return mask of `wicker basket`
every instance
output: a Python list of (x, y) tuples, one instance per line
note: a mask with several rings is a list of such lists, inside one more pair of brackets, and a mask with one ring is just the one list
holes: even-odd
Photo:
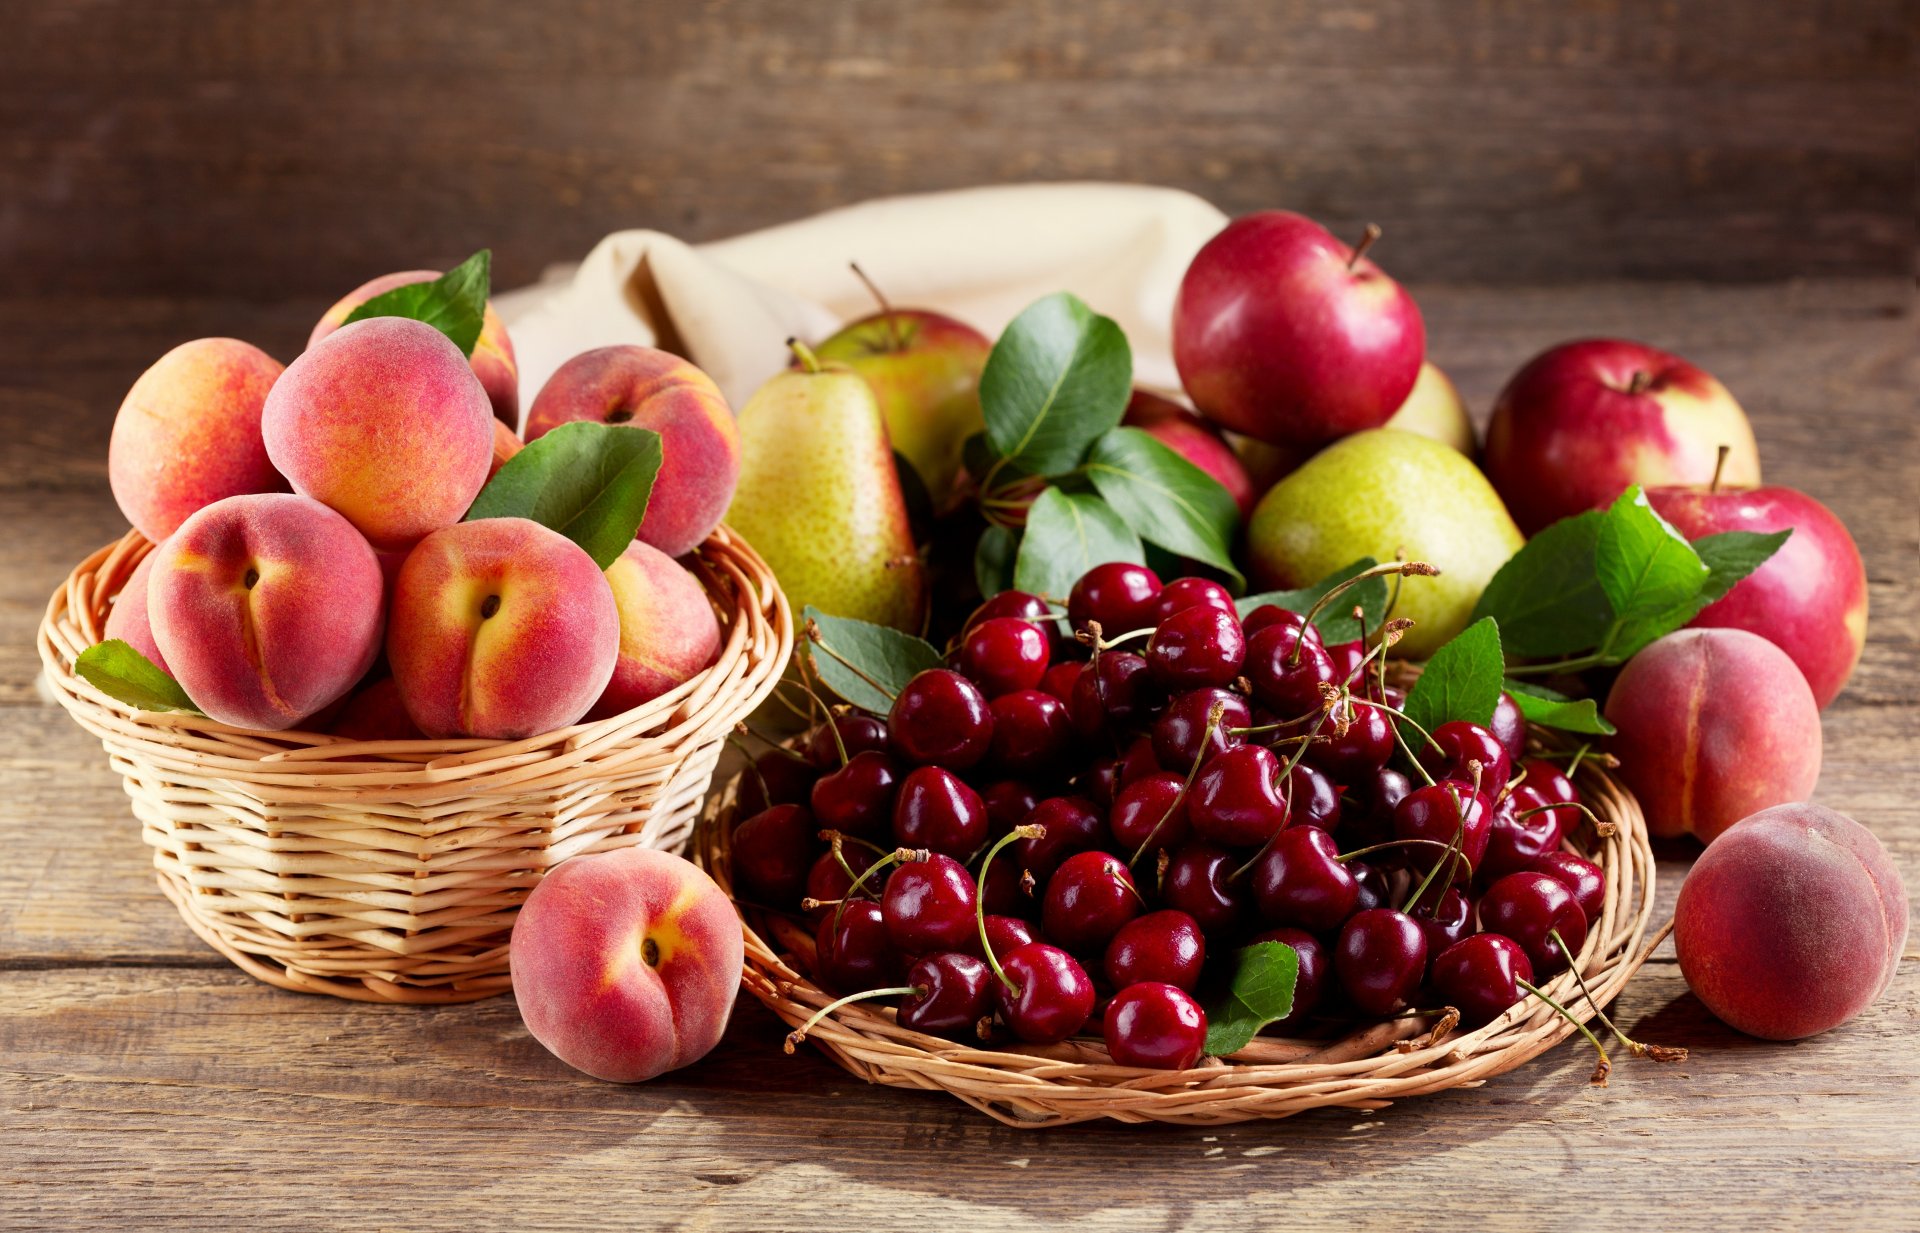
[[(1395, 1099), (1474, 1085), (1519, 1066), (1575, 1033), (1573, 1025), (1531, 997), (1486, 1026), (1430, 1041), (1431, 1020), (1403, 1019), (1371, 1024), (1343, 1037), (1311, 1040), (1261, 1036), (1229, 1061), (1211, 1059), (1197, 1069), (1176, 1072), (1115, 1066), (1098, 1038), (1078, 1038), (1054, 1046), (975, 1046), (901, 1028), (890, 1005), (860, 1001), (840, 1008), (811, 1028), (807, 1037), (849, 1072), (872, 1083), (947, 1092), (1006, 1124), (1034, 1129), (1096, 1119), (1210, 1125), (1288, 1116), (1321, 1106), (1379, 1109)], [(1577, 959), (1593, 995), (1603, 1004), (1618, 994), (1659, 939), (1645, 940), (1654, 902), (1654, 867), (1645, 821), (1636, 800), (1612, 777), (1590, 763), (1578, 775), (1586, 803), (1612, 830), (1603, 838), (1582, 827), (1585, 844), (1570, 844), (1601, 863), (1608, 877), (1604, 907)], [(742, 905), (747, 944), (743, 985), (784, 1022), (795, 1028), (834, 998), (805, 975), (813, 956), (812, 932), (787, 917)], [(696, 856), (723, 887), (730, 887), (729, 825), (736, 782), (710, 806), (695, 837)], [(1567, 971), (1542, 989), (1584, 1021), (1594, 1015)]]
[(707, 587), (726, 635), (714, 666), (666, 695), (622, 715), (517, 741), (441, 740), (350, 742), (318, 732), (252, 732), (188, 714), (141, 712), (108, 697), (71, 671), (77, 653), (99, 640), (109, 604), (151, 545), (136, 532), (88, 557), (53, 596), (38, 632), (46, 677), (69, 714), (102, 741), (152, 848), (160, 886), (197, 934), (248, 973), (280, 987), (367, 1001), (441, 1004), (482, 998), (508, 988), (508, 936), (517, 907), (545, 870), (571, 855), (632, 845), (678, 850), (693, 828), (727, 732), (771, 691), (792, 647), (791, 612), (770, 571), (746, 543), (721, 527), (688, 562)]

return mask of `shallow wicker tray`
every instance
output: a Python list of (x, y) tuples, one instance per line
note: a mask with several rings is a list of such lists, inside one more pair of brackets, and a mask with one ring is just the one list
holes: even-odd
[[(1491, 1023), (1428, 1043), (1431, 1019), (1401, 1019), (1367, 1025), (1344, 1036), (1308, 1040), (1263, 1035), (1229, 1061), (1210, 1059), (1195, 1069), (1177, 1072), (1116, 1066), (1096, 1034), (1049, 1046), (967, 1044), (900, 1027), (890, 1006), (859, 1001), (838, 1009), (810, 1029), (807, 1038), (848, 1071), (873, 1084), (944, 1091), (1006, 1124), (1034, 1129), (1096, 1119), (1205, 1125), (1283, 1117), (1326, 1106), (1377, 1110), (1400, 1098), (1479, 1084), (1515, 1068), (1571, 1036), (1576, 1028), (1537, 999), (1528, 998)], [(1577, 962), (1593, 994), (1603, 1004), (1615, 997), (1647, 957), (1646, 935), (1654, 900), (1654, 864), (1643, 813), (1629, 791), (1591, 762), (1577, 774), (1584, 801), (1613, 831), (1602, 839), (1583, 826), (1567, 846), (1599, 861), (1607, 875), (1607, 892), (1601, 916), (1590, 930)], [(788, 917), (736, 902), (747, 930), (743, 986), (792, 1028), (834, 999), (805, 975), (813, 956), (812, 931)], [(710, 804), (695, 835), (695, 857), (731, 893), (729, 842), (736, 780)], [(1584, 1022), (1594, 1016), (1569, 970), (1541, 987)]]
[(317, 732), (253, 732), (189, 714), (143, 712), (111, 699), (71, 671), (77, 653), (99, 640), (111, 601), (152, 545), (135, 531), (84, 560), (50, 601), (37, 638), (45, 674), (57, 698), (79, 724), (100, 738), (151, 847), (161, 888), (200, 937), (254, 977), (281, 987), (365, 1001), (443, 1003), (478, 999), (508, 989), (508, 937), (517, 907), (548, 867), (579, 853), (639, 845), (678, 851), (692, 830), (728, 731), (770, 693), (793, 645), (792, 614), (770, 571), (746, 543), (722, 527), (687, 562), (704, 583), (726, 635), (715, 665), (675, 690), (631, 712), (518, 741), (446, 740), (352, 742)]

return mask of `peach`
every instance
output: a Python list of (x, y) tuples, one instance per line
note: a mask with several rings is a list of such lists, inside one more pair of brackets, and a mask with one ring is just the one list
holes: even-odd
[(617, 1082), (639, 1082), (699, 1060), (720, 1041), (731, 1013), (743, 968), (743, 930), (732, 903), (706, 873), (682, 858), (648, 848), (632, 847), (565, 860), (546, 874), (521, 907), (511, 935), (510, 968), (516, 1002), (528, 1031), (561, 1061), (596, 1078)]
[(423, 735), (407, 713), (393, 677), (386, 676), (364, 686), (347, 698), (325, 730), (333, 735), (356, 741), (378, 741), (420, 739)]
[(1620, 775), (1637, 796), (1655, 836), (1670, 837), (1688, 832), (1708, 844), (1742, 817), (1775, 804), (1807, 798), (1818, 779), (1823, 754), (1819, 713), (1805, 679), (1788, 655), (1766, 639), (1741, 629), (1687, 629), (1666, 636), (1637, 653), (1617, 676), (1606, 701), (1605, 715), (1619, 729), (1610, 746), (1621, 760)]
[(268, 394), (284, 367), (251, 344), (228, 338), (204, 338), (177, 345), (143, 373), (128, 392), (116, 416), (109, 445), (108, 473), (113, 496), (130, 523), (157, 544), (196, 511), (231, 495), (287, 491), (288, 485), (271, 463), (262, 438), (262, 410)]
[[(518, 369), (513, 349), (505, 327), (489, 299), (485, 307), (482, 329), (469, 361), (472, 369), (484, 388), (496, 418), (511, 428), (517, 428), (519, 419)], [(314, 326), (307, 344), (309, 348), (337, 330), (355, 308), (376, 296), (403, 286), (441, 278), (442, 271), (415, 270), (388, 274), (366, 282), (335, 303)]]
[(456, 524), (429, 535), (410, 553), (398, 576), (389, 617), (388, 660), (406, 711), (423, 733), (431, 737), (524, 738), (578, 722), (605, 689), (619, 656), (620, 619), (609, 582), (586, 552), (559, 533), (523, 518), (494, 518)]
[(524, 434), (529, 443), (562, 423), (586, 420), (652, 429), (662, 437), (662, 461), (637, 538), (674, 557), (682, 556), (699, 545), (719, 523), (731, 501), (740, 471), (740, 447), (734, 414), (714, 382), (696, 366), (667, 352), (631, 344), (586, 351), (563, 364), (541, 389), (530, 408)]
[(267, 397), (261, 424), (268, 454), (297, 491), (322, 501), (347, 517), (379, 549), (401, 548), (461, 518), (486, 480), (493, 455), (493, 423), (485, 392), (457, 348), (435, 327), (404, 317), (366, 319), (340, 328), (296, 358)]
[(497, 474), (501, 467), (523, 448), (523, 443), (513, 430), (499, 420), (495, 420), (493, 430), (493, 452), (488, 474), (488, 480)]
[(1688, 985), (1713, 1014), (1743, 1033), (1773, 1040), (1800, 1039), (1839, 1025), (1869, 1005), (1891, 982), (1908, 933), (1908, 905), (1901, 877), (1875, 835), (1854, 820), (1822, 806), (1796, 802), (1763, 810), (1730, 826), (1690, 869), (1676, 902), (1674, 939), (1680, 966)]
[(618, 611), (620, 634), (618, 659), (608, 686), (589, 712), (589, 718), (603, 718), (640, 706), (690, 679), (714, 662), (721, 645), (720, 626), (700, 584), (688, 570), (659, 550), (636, 539), (606, 571)]
[(222, 723), (270, 731), (290, 728), (343, 695), (365, 674), (379, 652), (384, 608), (382, 574), (372, 548), (344, 517), (311, 498), (288, 493), (232, 496), (195, 513), (155, 552), (147, 603), (155, 641), (174, 677), (202, 711)]
[(115, 599), (104, 624), (104, 639), (125, 641), (161, 669), (168, 670), (153, 636), (147, 601), (149, 582), (157, 554), (151, 552), (137, 566)]

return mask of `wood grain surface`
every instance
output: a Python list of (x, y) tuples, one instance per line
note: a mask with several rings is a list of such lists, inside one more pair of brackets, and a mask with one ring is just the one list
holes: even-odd
[[(1253, 1226), (1532, 1229), (1554, 1227), (1912, 1228), (1920, 1211), (1920, 971), (1912, 953), (1884, 999), (1842, 1030), (1792, 1046), (1752, 1042), (1717, 1024), (1686, 990), (1668, 951), (1647, 966), (1615, 1008), (1628, 1030), (1695, 1050), (1680, 1068), (1622, 1060), (1607, 1091), (1584, 1086), (1591, 1059), (1572, 1043), (1484, 1087), (1405, 1102), (1371, 1115), (1333, 1111), (1216, 1131), (1088, 1126), (1036, 1134), (1001, 1127), (942, 1096), (864, 1087), (809, 1052), (783, 1057), (776, 1022), (748, 1000), (719, 1050), (701, 1065), (642, 1087), (605, 1086), (570, 1072), (528, 1037), (509, 998), (443, 1009), (368, 1007), (274, 991), (244, 978), (192, 937), (154, 887), (147, 853), (99, 748), (36, 690), (32, 634), (47, 596), (78, 557), (123, 530), (104, 480), (107, 430), (124, 386), (169, 344), (200, 334), (237, 334), (291, 356), (327, 296), (262, 304), (222, 298), (0, 297), (0, 561), (0, 1029), (0, 1226), (19, 1228), (698, 1228), (770, 1230), (877, 1227), (1167, 1229)], [(1722, 377), (1753, 415), (1769, 480), (1804, 487), (1832, 505), (1860, 539), (1873, 589), (1869, 648), (1854, 682), (1825, 716), (1826, 763), (1816, 798), (1872, 825), (1920, 892), (1920, 818), (1911, 802), (1920, 737), (1920, 416), (1913, 288), (1905, 280), (1861, 278), (1736, 287), (1602, 283), (1524, 290), (1431, 284), (1414, 287), (1433, 327), (1432, 350), (1482, 415), (1503, 377), (1544, 344), (1585, 333), (1625, 333), (1667, 344)], [(1661, 853), (1661, 901), (1668, 909), (1692, 851), (1677, 843)]]

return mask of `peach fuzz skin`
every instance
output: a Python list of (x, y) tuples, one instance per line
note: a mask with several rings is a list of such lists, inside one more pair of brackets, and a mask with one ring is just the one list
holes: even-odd
[(400, 569), (389, 617), (388, 662), (409, 716), (426, 736), (519, 739), (567, 726), (582, 718), (610, 680), (619, 651), (619, 618), (610, 584), (587, 553), (560, 534), (525, 518), (496, 518), (456, 524), (430, 535), (415, 548)]
[(702, 588), (692, 574), (670, 557), (647, 544), (635, 540), (606, 572), (619, 613), (620, 635), (619, 655), (611, 680), (587, 716), (591, 719), (605, 718), (642, 705), (692, 678), (712, 663), (722, 645), (719, 624)]
[(156, 641), (171, 672), (199, 708), (219, 722), (262, 730), (287, 730), (339, 698), (365, 674), (379, 653), (383, 612), (383, 577), (372, 549), (343, 517), (310, 498), (289, 493), (230, 497), (195, 514), (157, 551), (148, 587), (148, 609)]
[[(518, 368), (511, 342), (504, 325), (489, 299), (485, 307), (482, 329), (468, 362), (486, 392), (495, 417), (511, 429), (518, 427), (519, 415)], [(374, 297), (407, 285), (434, 280), (441, 277), (442, 271), (415, 270), (388, 274), (366, 282), (335, 303), (314, 326), (307, 343), (309, 348), (338, 329), (354, 309)]]
[(1666, 636), (1636, 654), (1616, 678), (1605, 704), (1605, 716), (1619, 728), (1609, 745), (1621, 762), (1619, 774), (1643, 805), (1652, 835), (1669, 838), (1688, 833), (1709, 845), (1732, 824), (1760, 809), (1809, 797), (1818, 779), (1823, 755), (1819, 713), (1804, 677), (1786, 653), (1756, 634), (1730, 629), (1687, 629)]
[(108, 470), (113, 496), (130, 523), (155, 543), (165, 539), (196, 511), (231, 495), (287, 491), (288, 484), (271, 463), (262, 436), (262, 410), (270, 389), (284, 370), (279, 362), (248, 343), (226, 338), (205, 338), (181, 344), (165, 354), (138, 378), (124, 399), (115, 420), (109, 445)]
[(717, 386), (698, 367), (665, 351), (623, 344), (584, 352), (563, 364), (540, 391), (529, 410), (524, 436), (529, 443), (561, 424), (581, 420), (630, 425), (658, 432), (662, 439), (662, 461), (637, 538), (676, 558), (692, 551), (719, 523), (731, 501), (740, 472), (740, 444), (734, 415)]
[(268, 454), (298, 492), (319, 499), (345, 515), (378, 549), (402, 548), (462, 517), (486, 480), (494, 453), (494, 424), (485, 393), (456, 346), (431, 325), (405, 318), (374, 318), (342, 327), (298, 357), (269, 394), (261, 421)]
[(105, 639), (124, 641), (164, 671), (168, 668), (154, 639), (147, 604), (148, 587), (156, 555), (151, 552), (135, 569), (116, 597), (105, 622), (103, 632)]
[(739, 989), (743, 963), (743, 930), (730, 900), (704, 872), (682, 858), (648, 848), (630, 847), (568, 859), (546, 873), (520, 910), (511, 937), (511, 978), (520, 1013), (531, 1035), (563, 1062), (598, 1079), (636, 1083), (697, 1061), (719, 1043)]

